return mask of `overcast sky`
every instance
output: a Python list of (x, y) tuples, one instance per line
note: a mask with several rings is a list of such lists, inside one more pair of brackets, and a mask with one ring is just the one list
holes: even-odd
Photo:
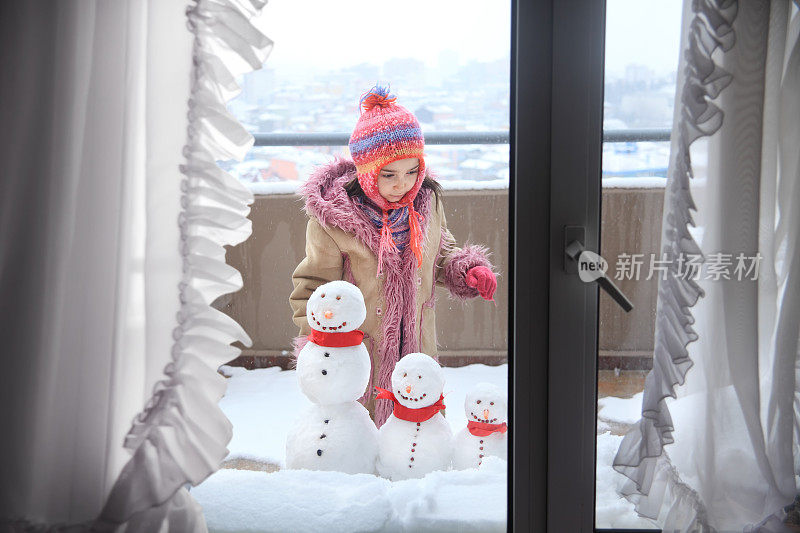
[[(510, 3), (506, 0), (407, 0), (388, 2), (369, 0), (270, 0), (263, 12), (262, 28), (276, 44), (266, 65), (276, 68), (283, 66), (333, 68), (367, 62), (379, 64), (392, 57), (414, 57), (433, 67), (438, 65), (441, 53), (447, 50), (457, 50), (461, 64), (470, 58), (483, 61), (508, 57), (510, 37)], [(633, 63), (646, 65), (659, 73), (673, 72), (677, 64), (682, 0), (608, 0), (606, 59), (607, 76), (616, 77), (624, 73), (625, 65)]]

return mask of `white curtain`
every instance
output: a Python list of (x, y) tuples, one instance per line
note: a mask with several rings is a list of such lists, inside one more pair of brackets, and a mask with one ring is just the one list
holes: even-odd
[(3, 167), (0, 188), (0, 334), (4, 353), (0, 403), (4, 428), (0, 451), (0, 526), (72, 525), (156, 531), (165, 526), (176, 531), (205, 530), (204, 520), (183, 484), (198, 483), (215, 470), (226, 455), (231, 426), (215, 403), (224, 392), (225, 380), (215, 373), (217, 366), (239, 354), (229, 343), (250, 340), (237, 323), (209, 306), (216, 297), (242, 287), (240, 274), (225, 264), (225, 245), (239, 243), (250, 235), (249, 211), (250, 193), (216, 166), (215, 159), (242, 158), (253, 140), (227, 112), (224, 103), (238, 92), (234, 75), (260, 67), (272, 44), (251, 22), (266, 2), (259, 0), (93, 0), (54, 2), (4, 2), (0, 10), (0, 37), (3, 48), (0, 83), (0, 159)]
[[(787, 0), (685, 0), (675, 122), (662, 233), (662, 250), (674, 260), (681, 254), (702, 254), (705, 262), (697, 280), (681, 279), (674, 265), (659, 287), (654, 367), (646, 381), (641, 420), (624, 438), (613, 465), (630, 479), (621, 492), (637, 504), (637, 512), (656, 520), (665, 531), (741, 531), (747, 527), (779, 528), (780, 508), (792, 502), (797, 491), (795, 481), (799, 427), (795, 399), (800, 387), (798, 340), (800, 332), (800, 39), (800, 16), (796, 5)], [(736, 273), (741, 252), (745, 269), (758, 265), (757, 281), (753, 271)], [(726, 270), (732, 279), (713, 279)]]

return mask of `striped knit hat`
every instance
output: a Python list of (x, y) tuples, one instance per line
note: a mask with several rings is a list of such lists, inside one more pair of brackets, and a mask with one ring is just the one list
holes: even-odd
[[(420, 225), (422, 217), (414, 209), (413, 202), (422, 184), (425, 174), (424, 149), (424, 138), (419, 124), (413, 113), (395, 102), (396, 98), (386, 88), (375, 86), (359, 100), (361, 113), (349, 142), (351, 156), (356, 166), (359, 183), (367, 197), (383, 210), (383, 221), (378, 261), (378, 274), (381, 270), (383, 254), (386, 250), (397, 248), (392, 238), (388, 220), (388, 210), (406, 207), (409, 211), (410, 245), (417, 259), (419, 268), (422, 262), (422, 238)], [(392, 162), (407, 158), (419, 158), (419, 168), (416, 184), (397, 202), (390, 202), (381, 196), (378, 190), (377, 181), (380, 169)]]

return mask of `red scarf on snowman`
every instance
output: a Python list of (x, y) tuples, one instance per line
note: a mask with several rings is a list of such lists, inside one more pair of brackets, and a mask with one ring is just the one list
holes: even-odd
[(505, 433), (507, 430), (507, 424), (504, 422), (500, 424), (494, 424), (472, 421), (468, 421), (467, 427), (469, 432), (473, 435), (476, 436), (484, 437), (496, 432), (501, 433)]
[(412, 422), (418, 422), (427, 421), (440, 411), (445, 409), (443, 402), (443, 393), (437, 402), (427, 407), (415, 408), (410, 408), (402, 405), (391, 391), (378, 387), (374, 388), (379, 392), (375, 399), (390, 399), (394, 404), (393, 415), (400, 419)]
[(328, 347), (349, 347), (356, 346), (362, 343), (364, 335), (363, 331), (357, 330), (346, 332), (323, 332), (312, 329), (311, 334), (306, 338), (311, 342), (319, 346)]

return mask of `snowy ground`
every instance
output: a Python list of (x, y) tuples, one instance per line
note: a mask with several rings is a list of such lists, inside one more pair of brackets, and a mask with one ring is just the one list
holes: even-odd
[[(242, 368), (223, 367), (222, 371), (230, 377), (227, 392), (219, 404), (235, 427), (229, 447), (228, 466), (243, 461), (262, 470), (280, 470), (275, 472), (223, 468), (191, 491), (203, 508), (210, 531), (348, 531), (506, 531), (506, 461), (489, 458), (479, 470), (435, 472), (420, 480), (393, 482), (371, 475), (350, 475), (336, 472), (282, 471), (285, 463), (284, 440), (296, 416), (309, 402), (298, 389), (294, 371), (282, 371), (276, 367), (249, 371)], [(641, 403), (641, 396), (626, 400), (611, 398), (599, 402), (597, 482), (597, 527), (652, 528), (652, 523), (637, 517), (631, 504), (616, 495), (616, 484), (621, 481), (610, 465), (621, 438), (621, 430), (635, 418)], [(465, 394), (475, 383), (487, 381), (506, 389), (508, 366), (470, 365), (462, 368), (445, 368), (446, 416), (455, 433), (467, 425), (463, 407)]]
[(612, 463), (624, 434), (629, 426), (641, 419), (641, 406), (643, 393), (639, 393), (630, 398), (605, 397), (598, 400), (596, 483), (596, 515), (595, 524), (597, 528), (648, 529), (657, 527), (652, 521), (637, 516), (633, 504), (618, 496), (617, 489), (626, 479), (612, 469)]

